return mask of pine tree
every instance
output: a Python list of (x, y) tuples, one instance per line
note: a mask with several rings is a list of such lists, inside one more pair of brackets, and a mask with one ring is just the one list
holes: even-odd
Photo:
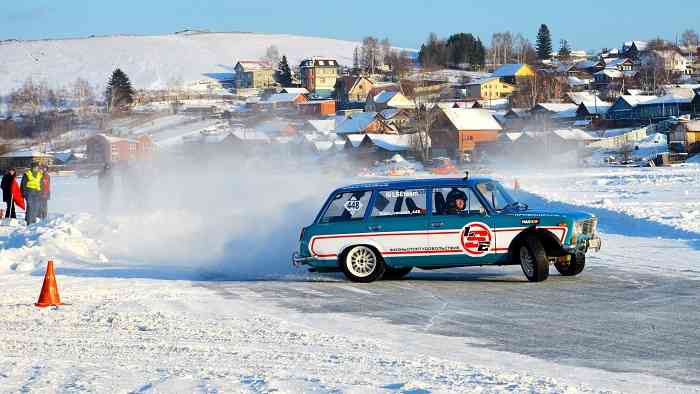
[(567, 62), (570, 60), (571, 56), (571, 50), (567, 40), (561, 40), (560, 43), (560, 48), (558, 53), (558, 57), (560, 62)]
[(291, 86), (292, 82), (292, 73), (287, 60), (286, 55), (283, 55), (281, 60), (278, 66), (278, 81), (283, 87), (287, 87)]
[(552, 51), (552, 47), (551, 34), (546, 24), (542, 24), (539, 29), (537, 37), (536, 47), (537, 55), (539, 60), (543, 60), (550, 59)]
[(108, 111), (112, 112), (121, 110), (125, 107), (133, 103), (134, 90), (128, 77), (121, 69), (116, 68), (109, 79), (105, 93), (105, 100), (107, 104)]

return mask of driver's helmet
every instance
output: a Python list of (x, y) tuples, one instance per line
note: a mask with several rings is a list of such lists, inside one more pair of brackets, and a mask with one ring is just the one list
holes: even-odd
[(446, 205), (448, 210), (456, 210), (456, 200), (458, 199), (462, 199), (465, 203), (466, 205), (467, 198), (466, 193), (458, 189), (452, 189), (448, 194), (446, 198)]

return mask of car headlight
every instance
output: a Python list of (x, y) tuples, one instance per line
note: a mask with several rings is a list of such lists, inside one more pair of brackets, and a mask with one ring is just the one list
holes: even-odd
[(573, 229), (573, 233), (574, 235), (578, 235), (583, 233), (584, 221), (576, 221), (574, 224)]

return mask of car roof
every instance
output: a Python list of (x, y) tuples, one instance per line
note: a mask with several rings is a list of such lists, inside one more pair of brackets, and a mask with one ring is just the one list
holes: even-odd
[(411, 179), (392, 181), (383, 181), (348, 185), (337, 189), (335, 192), (344, 192), (362, 189), (389, 188), (406, 189), (427, 187), (434, 186), (440, 187), (445, 186), (453, 186), (457, 185), (472, 186), (477, 183), (488, 181), (494, 181), (494, 179), (487, 177), (471, 177), (466, 180), (462, 177), (456, 177), (454, 178), (433, 178)]

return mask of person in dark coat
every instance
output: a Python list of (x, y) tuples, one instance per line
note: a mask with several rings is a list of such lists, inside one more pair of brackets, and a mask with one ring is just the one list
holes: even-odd
[(106, 163), (103, 168), (98, 175), (98, 187), (100, 194), (101, 212), (106, 213), (110, 208), (111, 202), (114, 185), (114, 176), (111, 165), (108, 163)]
[(6, 204), (5, 218), (16, 218), (15, 204), (12, 193), (12, 186), (15, 181), (16, 177), (16, 170), (13, 168), (9, 168), (3, 177), (1, 182), (1, 186), (3, 194), (3, 200)]

